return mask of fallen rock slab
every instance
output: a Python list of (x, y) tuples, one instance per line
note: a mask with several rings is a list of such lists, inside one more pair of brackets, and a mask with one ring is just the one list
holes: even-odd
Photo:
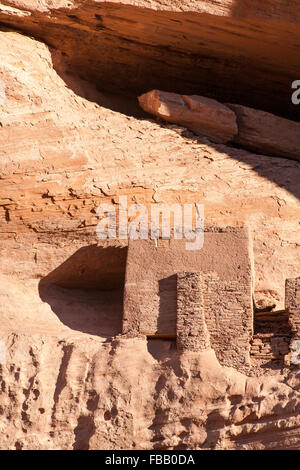
[(263, 111), (250, 108), (241, 105), (231, 104), (227, 104), (236, 114), (238, 126), (238, 133), (234, 138), (234, 142), (247, 149), (264, 154), (300, 160), (300, 123), (289, 120)]
[(205, 136), (218, 143), (225, 143), (233, 140), (234, 136), (236, 136), (238, 132), (235, 113), (228, 107), (212, 99), (195, 95), (188, 96), (156, 90), (153, 90), (142, 95), (138, 98), (140, 106), (146, 111), (167, 121), (181, 125), (188, 128), (197, 134)]
[(157, 90), (153, 90), (138, 97), (140, 106), (147, 112), (173, 123), (186, 127), (199, 135), (204, 136), (217, 143), (224, 143), (233, 142), (248, 150), (267, 155), (289, 158), (300, 161), (300, 123), (277, 116), (267, 112), (236, 104), (224, 104), (212, 99), (196, 95), (183, 95)]

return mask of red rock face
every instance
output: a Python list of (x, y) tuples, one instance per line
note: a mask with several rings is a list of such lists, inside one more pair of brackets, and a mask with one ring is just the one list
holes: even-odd
[[(299, 77), (299, 3), (294, 1), (285, 6), (276, 2), (203, 2), (139, 1), (105, 2), (60, 0), (49, 2), (9, 0), (0, 5), (0, 80), (5, 83), (6, 100), (0, 104), (0, 316), (1, 322), (0, 365), (1, 449), (288, 449), (299, 448), (299, 370), (284, 364), (285, 347), (298, 321), (298, 309), (293, 307), (290, 323), (285, 310), (285, 279), (298, 286), (300, 261), (299, 216), (300, 210), (299, 161), (254, 153), (200, 137), (178, 124), (155, 121), (138, 108), (137, 96), (156, 88), (189, 96), (196, 94), (225, 103), (234, 103), (297, 120), (299, 108), (290, 103), (290, 83)], [(153, 203), (204, 203), (206, 225), (219, 227), (247, 225), (252, 235), (256, 306), (263, 308), (276, 303), (275, 311), (258, 321), (251, 344), (250, 365), (243, 373), (220, 364), (206, 340), (200, 350), (176, 349), (174, 341), (122, 335), (122, 309), (127, 239), (106, 251), (108, 242), (100, 246), (96, 234), (98, 205), (105, 202), (117, 207), (120, 195), (127, 196), (128, 204), (141, 203), (149, 210)], [(198, 298), (190, 294), (191, 305)], [(206, 330), (199, 322), (199, 332)]]

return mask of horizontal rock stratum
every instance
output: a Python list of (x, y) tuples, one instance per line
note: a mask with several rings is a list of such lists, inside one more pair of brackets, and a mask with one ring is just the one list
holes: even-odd
[(260, 110), (252, 109), (241, 105), (229, 104), (225, 105), (214, 100), (201, 96), (196, 95), (188, 96), (156, 90), (153, 90), (138, 97), (140, 105), (145, 111), (165, 120), (188, 128), (198, 135), (205, 136), (217, 143), (224, 143), (233, 142), (247, 149), (264, 154), (300, 160), (300, 123), (291, 121)]

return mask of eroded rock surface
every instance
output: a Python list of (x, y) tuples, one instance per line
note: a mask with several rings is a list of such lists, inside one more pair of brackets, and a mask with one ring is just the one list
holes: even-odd
[[(19, 28), (21, 32), (6, 30), (0, 32), (0, 79), (6, 84), (6, 101), (0, 105), (0, 268), (1, 272), (0, 293), (1, 340), (5, 344), (6, 358), (0, 366), (0, 448), (5, 449), (157, 449), (205, 448), (236, 449), (299, 448), (299, 371), (271, 361), (254, 362), (245, 375), (229, 367), (221, 367), (211, 349), (203, 352), (176, 352), (173, 342), (121, 337), (123, 255), (106, 254), (102, 264), (98, 263), (100, 247), (96, 247), (97, 207), (103, 202), (117, 204), (120, 195), (126, 195), (129, 203), (140, 202), (149, 208), (152, 203), (204, 203), (206, 224), (220, 226), (248, 224), (253, 237), (256, 300), (260, 306), (275, 303), (277, 309), (284, 308), (284, 279), (299, 277), (299, 213), (300, 209), (299, 162), (281, 158), (274, 159), (199, 138), (178, 125), (162, 125), (136, 113), (136, 100), (97, 92), (93, 84), (73, 73), (70, 65), (79, 67), (82, 76), (101, 85), (114, 75), (116, 82), (126, 89), (125, 77), (136, 93), (138, 82), (143, 85), (136, 95), (163, 83), (167, 90), (172, 72), (182, 63), (196, 64), (182, 45), (189, 43), (191, 52), (198, 41), (199, 24), (204, 24), (204, 43), (209, 43), (212, 30), (216, 38), (215, 54), (224, 38), (228, 39), (218, 58), (233, 50), (233, 31), (243, 35), (238, 39), (249, 63), (265, 60), (265, 51), (254, 46), (258, 42), (273, 51), (264, 67), (276, 70), (267, 85), (256, 97), (241, 80), (240, 96), (250, 95), (277, 109), (282, 106), (273, 100), (275, 94), (286, 93), (286, 84), (297, 71), (299, 50), (293, 46), (299, 27), (296, 1), (284, 13), (272, 2), (272, 15), (257, 5), (239, 4), (235, 14), (231, 13), (231, 2), (220, 5), (216, 16), (215, 3), (193, 2), (202, 12), (195, 25), (187, 2), (171, 7), (167, 2), (141, 2), (141, 9), (126, 2), (74, 2), (25, 2), (14, 0), (1, 3), (0, 23)], [(258, 28), (249, 32), (256, 41), (249, 43), (243, 32), (245, 24), (254, 21)], [(165, 32), (168, 24), (172, 30), (165, 34), (153, 26), (153, 7), (161, 10), (155, 17)], [(251, 87), (255, 88), (266, 73), (253, 71)], [(282, 40), (261, 42), (271, 32), (278, 32)], [(195, 83), (178, 92), (195, 93), (201, 85)], [(285, 62), (278, 65), (278, 47), (285, 49)], [(186, 23), (191, 29), (187, 39), (178, 39), (178, 31), (186, 32)], [(112, 65), (109, 44), (119, 50)], [(180, 86), (190, 83), (190, 68), (186, 72)], [(160, 74), (153, 74), (151, 67), (158, 58)], [(24, 35), (24, 31), (47, 41), (48, 45)], [(153, 47), (163, 42), (171, 45), (170, 51)], [(136, 64), (146, 58), (140, 74), (136, 74)], [(215, 97), (222, 94), (226, 81), (220, 84)], [(234, 101), (228, 87), (224, 101)], [(183, 53), (172, 52), (174, 40)], [(142, 27), (129, 29), (130, 19)], [(170, 60), (162, 71), (162, 60), (168, 56)], [(225, 36), (217, 29), (227, 24)], [(146, 81), (152, 73), (156, 86)], [(115, 267), (104, 277), (108, 264)], [(143, 55), (134, 56), (133, 50), (143, 51)], [(97, 23), (100, 38), (94, 38)], [(201, 76), (201, 83), (209, 83), (205, 76)], [(227, 79), (232, 70), (230, 66), (226, 71)], [(112, 262), (120, 258), (119, 266)]]
[(234, 105), (230, 104), (229, 106), (236, 114), (238, 126), (238, 135), (234, 137), (234, 141), (243, 147), (256, 152), (282, 157), (283, 156), (297, 160), (300, 160), (300, 123), (291, 121), (262, 111), (249, 108), (239, 105)]

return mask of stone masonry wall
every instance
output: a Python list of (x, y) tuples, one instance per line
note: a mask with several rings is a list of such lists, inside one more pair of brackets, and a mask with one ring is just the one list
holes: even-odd
[(287, 279), (286, 282), (285, 305), (285, 307), (289, 315), (289, 322), (293, 336), (293, 339), (300, 339), (300, 277), (293, 279)]
[(282, 359), (285, 355), (289, 353), (290, 336), (277, 336), (271, 333), (269, 334), (255, 334), (251, 343), (251, 356), (252, 356), (258, 359), (265, 359), (269, 360), (274, 359)]
[(209, 274), (204, 276), (204, 299), (206, 322), (210, 335), (212, 348), (215, 349), (217, 357), (222, 364), (234, 367), (245, 366), (250, 365), (250, 343), (253, 333), (253, 314), (251, 288), (248, 282), (236, 281), (226, 281), (220, 280), (216, 274)]
[(177, 273), (177, 346), (179, 350), (201, 351), (210, 348), (209, 334), (206, 325), (203, 298), (203, 281), (201, 273), (184, 272), (184, 273)]

